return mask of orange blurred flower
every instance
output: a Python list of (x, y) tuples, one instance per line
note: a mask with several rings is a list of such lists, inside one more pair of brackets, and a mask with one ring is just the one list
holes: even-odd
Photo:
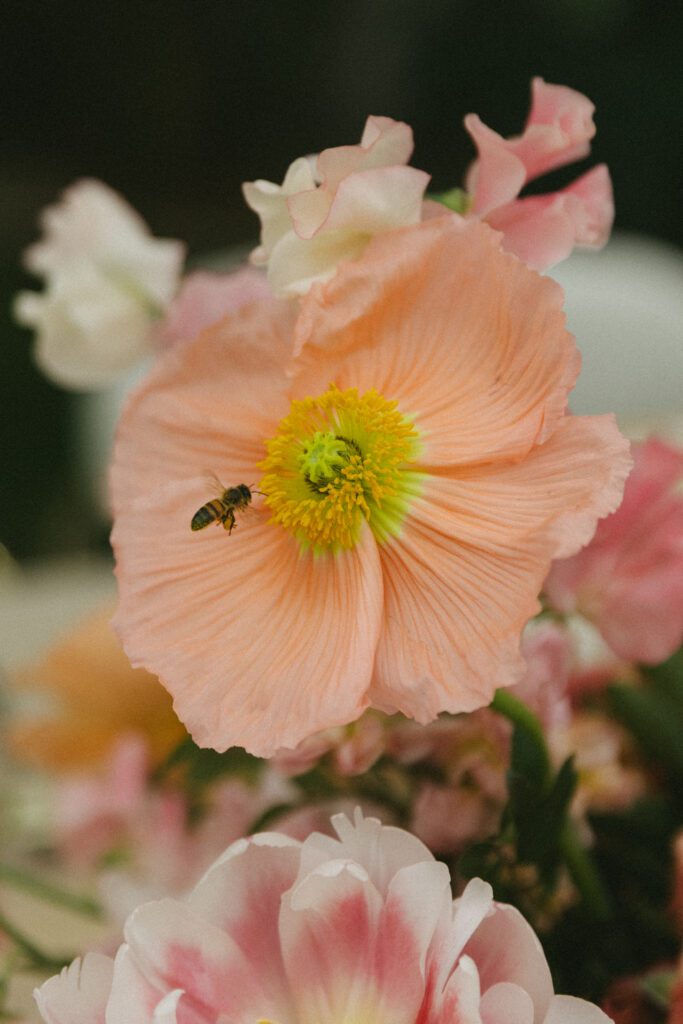
[(151, 759), (158, 761), (168, 754), (187, 734), (172, 710), (171, 699), (155, 677), (144, 670), (131, 667), (110, 625), (112, 609), (107, 607), (90, 616), (53, 647), (36, 663), (17, 674), (14, 681), (17, 687), (38, 691), (49, 706), (38, 714), (25, 715), (13, 723), (7, 736), (8, 746), (17, 758), (45, 768), (70, 769), (101, 761), (111, 752), (117, 740), (126, 733), (139, 733), (147, 739)]

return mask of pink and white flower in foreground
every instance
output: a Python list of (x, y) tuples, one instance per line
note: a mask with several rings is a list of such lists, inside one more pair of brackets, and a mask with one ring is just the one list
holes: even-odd
[[(174, 696), (176, 712), (199, 743), (222, 749), (237, 744), (264, 756), (328, 728), (355, 721), (368, 706), (430, 722), (440, 711), (462, 712), (488, 704), (496, 687), (510, 685), (525, 671), (519, 645), (523, 626), (539, 609), (537, 597), (553, 557), (574, 552), (591, 538), (597, 519), (617, 506), (631, 459), (612, 418), (567, 416), (566, 399), (578, 372), (578, 352), (565, 326), (560, 288), (499, 249), (499, 237), (485, 225), (448, 215), (372, 240), (366, 252), (304, 298), (294, 330), (278, 304), (253, 306), (162, 357), (126, 406), (119, 428), (112, 477), (120, 603), (115, 623), (131, 661), (156, 673)], [(249, 505), (236, 511), (236, 529), (191, 530), (193, 512), (214, 496), (203, 475), (212, 469), (226, 485), (252, 488)]]
[(58, 205), (46, 208), (42, 217), (43, 239), (28, 248), (24, 257), (26, 268), (46, 281), (44, 293), (20, 292), (15, 304), (15, 315), (21, 323), (37, 330), (35, 358), (46, 375), (65, 387), (88, 390), (106, 386), (150, 352), (153, 346), (152, 325), (173, 297), (178, 285), (184, 256), (183, 243), (153, 238), (141, 217), (116, 192), (97, 180), (83, 179), (67, 189)]
[(263, 833), (229, 847), (184, 902), (166, 899), (141, 905), (129, 918), (115, 960), (92, 953), (43, 985), (35, 995), (46, 1024), (192, 1024), (388, 1024), (607, 1024), (609, 1018), (594, 1005), (572, 997), (554, 995), (549, 969), (540, 944), (530, 927), (513, 907), (493, 902), (490, 886), (476, 878), (453, 903), (447, 869), (412, 835), (358, 814), (353, 824), (343, 816), (333, 819), (339, 839), (315, 834), (301, 843), (278, 834)]
[(600, 524), (590, 545), (574, 557), (554, 563), (544, 588), (548, 599), (554, 608), (563, 613), (577, 612), (597, 625), (604, 639), (615, 654), (626, 660), (657, 664), (675, 652), (683, 641), (683, 497), (676, 489), (683, 476), (683, 450), (653, 438), (634, 449), (634, 469), (626, 484), (623, 501), (619, 509)]
[(519, 197), (520, 191), (530, 182), (546, 173), (587, 156), (595, 130), (593, 119), (594, 106), (587, 97), (568, 87), (546, 83), (541, 77), (532, 80), (531, 109), (522, 135), (506, 139), (485, 125), (476, 114), (468, 114), (464, 124), (479, 152), (467, 175), (466, 187), (471, 199), (471, 213), (503, 232), (505, 249), (514, 253), (534, 269), (543, 270), (565, 259), (576, 245), (597, 248), (605, 244), (610, 234), (614, 213), (610, 175), (605, 165), (596, 166), (564, 189), (548, 194)]
[(276, 295), (293, 296), (305, 294), (314, 281), (326, 280), (333, 275), (339, 262), (359, 256), (372, 236), (400, 227), (418, 223), (421, 218), (422, 199), (429, 180), (427, 173), (406, 166), (413, 149), (412, 131), (409, 126), (386, 117), (370, 116), (366, 123), (360, 144), (330, 148), (313, 157), (301, 157), (291, 164), (281, 185), (262, 180), (243, 184), (245, 200), (261, 219), (261, 244), (252, 254), (252, 263), (268, 266), (268, 277)]

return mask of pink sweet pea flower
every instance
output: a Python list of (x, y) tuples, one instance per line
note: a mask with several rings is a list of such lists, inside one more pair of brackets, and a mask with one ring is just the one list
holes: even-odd
[(590, 545), (574, 557), (554, 564), (545, 585), (546, 596), (556, 609), (565, 613), (577, 611), (596, 624), (608, 645), (618, 656), (627, 660), (655, 664), (669, 657), (683, 642), (683, 498), (675, 489), (683, 474), (683, 450), (653, 438), (634, 449), (635, 465), (626, 485), (623, 502), (617, 511), (600, 524)]
[(406, 165), (413, 151), (413, 132), (409, 126), (386, 117), (371, 116), (367, 120), (360, 144), (328, 148), (315, 157), (300, 158), (292, 163), (281, 186), (262, 180), (243, 184), (243, 191), (247, 203), (261, 218), (261, 245), (251, 253), (252, 263), (268, 267), (268, 278), (276, 294), (284, 296), (304, 295), (314, 282), (325, 280), (333, 275), (339, 262), (359, 255), (373, 236), (420, 221), (423, 196), (429, 180), (428, 174)]
[(43, 985), (35, 995), (46, 1024), (197, 1024), (272, 1022), (279, 1024), (352, 1024), (453, 1024), (607, 1024), (609, 1019), (597, 1007), (580, 999), (555, 995), (544, 953), (531, 928), (514, 908), (493, 902), (490, 885), (475, 878), (453, 903), (447, 866), (436, 862), (420, 841), (401, 830), (357, 815), (354, 824), (342, 815), (333, 820), (339, 839), (315, 834), (301, 843), (278, 834), (261, 834), (231, 846), (183, 902), (168, 899), (142, 905), (129, 917), (115, 961), (92, 953)]
[[(552, 558), (575, 551), (592, 537), (597, 518), (616, 508), (631, 459), (612, 418), (567, 416), (567, 395), (578, 373), (578, 353), (563, 321), (561, 289), (500, 250), (499, 237), (485, 225), (449, 215), (372, 240), (366, 252), (304, 298), (294, 331), (274, 305), (252, 306), (162, 357), (127, 405), (120, 423), (112, 476), (120, 604), (115, 623), (131, 661), (153, 671), (174, 695), (176, 711), (199, 743), (221, 749), (237, 744), (266, 757), (317, 732), (356, 720), (368, 706), (430, 722), (440, 711), (466, 711), (488, 704), (496, 687), (512, 684), (525, 669), (519, 650), (520, 631), (538, 609), (537, 597)], [(236, 512), (236, 529), (191, 530), (194, 511), (215, 497), (202, 472), (212, 469), (227, 486), (244, 485), (262, 492)]]
[(471, 214), (485, 220), (504, 235), (504, 247), (535, 269), (543, 270), (567, 258), (575, 246), (602, 248), (609, 236), (614, 214), (610, 177), (605, 165), (596, 166), (566, 188), (550, 194), (518, 197), (523, 187), (541, 175), (585, 157), (590, 152), (590, 141), (596, 132), (593, 118), (594, 106), (585, 96), (567, 87), (549, 84), (537, 76), (532, 82), (532, 104), (523, 135), (506, 139), (485, 125), (476, 114), (468, 114), (464, 123), (477, 148), (478, 154), (467, 175), (466, 186), (472, 201)]

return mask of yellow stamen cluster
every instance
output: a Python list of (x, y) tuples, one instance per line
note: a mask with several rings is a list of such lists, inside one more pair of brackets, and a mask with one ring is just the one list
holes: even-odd
[(293, 533), (304, 547), (320, 551), (352, 547), (358, 542), (363, 521), (367, 521), (380, 542), (398, 531), (412, 499), (420, 493), (421, 474), (414, 467), (420, 448), (418, 435), (412, 422), (398, 411), (396, 402), (387, 400), (373, 389), (360, 395), (355, 388), (342, 391), (332, 384), (323, 395), (292, 401), (290, 412), (281, 422), (276, 436), (267, 442), (267, 456), (260, 465), (265, 475), (258, 486), (273, 514), (272, 519)]

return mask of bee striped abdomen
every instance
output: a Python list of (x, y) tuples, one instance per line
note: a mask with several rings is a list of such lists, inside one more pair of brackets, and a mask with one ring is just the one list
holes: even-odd
[(191, 524), (191, 529), (195, 531), (203, 529), (211, 523), (222, 521), (226, 512), (226, 505), (221, 499), (217, 498), (208, 502), (196, 511), (192, 519)]

